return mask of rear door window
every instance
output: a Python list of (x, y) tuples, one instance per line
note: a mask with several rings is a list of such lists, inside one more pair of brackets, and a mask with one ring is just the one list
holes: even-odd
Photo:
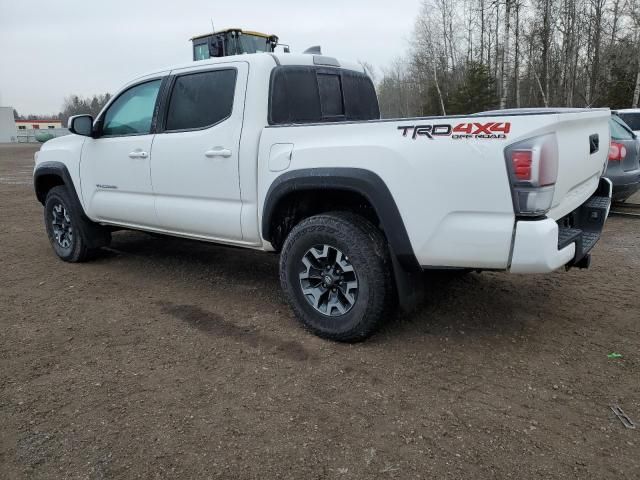
[(228, 118), (232, 114), (237, 73), (235, 69), (226, 69), (203, 72), (192, 73), (176, 77), (169, 101), (165, 131), (179, 131), (201, 129), (212, 126)]

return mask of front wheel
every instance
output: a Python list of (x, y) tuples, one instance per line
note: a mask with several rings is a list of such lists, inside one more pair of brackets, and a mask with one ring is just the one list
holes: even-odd
[(82, 231), (84, 226), (74, 203), (65, 187), (59, 186), (51, 189), (47, 194), (44, 211), (45, 228), (52, 247), (57, 256), (64, 261), (74, 263), (86, 261), (93, 251), (88, 247), (85, 237), (87, 233)]
[(293, 229), (284, 244), (280, 261), (280, 276), (282, 287), (295, 314), (305, 327), (319, 336), (337, 341), (354, 342), (366, 339), (378, 329), (385, 317), (392, 302), (394, 291), (391, 272), (391, 263), (385, 239), (381, 232), (369, 222), (358, 215), (342, 212), (337, 212), (311, 217), (303, 221)]

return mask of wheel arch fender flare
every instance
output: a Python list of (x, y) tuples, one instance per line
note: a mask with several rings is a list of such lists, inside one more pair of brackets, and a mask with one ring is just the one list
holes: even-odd
[[(84, 239), (91, 248), (98, 248), (110, 244), (111, 235), (109, 230), (93, 222), (86, 214), (77, 192), (75, 185), (66, 165), (60, 162), (43, 162), (37, 166), (34, 172), (34, 189), (39, 202), (44, 206), (46, 202), (47, 193), (53, 186), (64, 186), (67, 190), (76, 209), (79, 214), (79, 220), (84, 228), (82, 230)], [(56, 179), (55, 183), (50, 182), (52, 179)]]
[(50, 188), (46, 188), (50, 185), (44, 180), (53, 177), (59, 178), (62, 184), (68, 189), (74, 200), (81, 207), (82, 205), (79, 198), (72, 178), (66, 165), (60, 162), (43, 162), (37, 166), (34, 172), (33, 179), (36, 196), (39, 202), (44, 205), (46, 201), (46, 196)]
[(266, 195), (262, 216), (262, 236), (265, 241), (272, 241), (272, 221), (281, 201), (292, 192), (306, 191), (339, 190), (347, 191), (359, 194), (367, 200), (374, 209), (383, 229), (393, 256), (405, 271), (419, 271), (420, 267), (415, 255), (400, 212), (392, 195), (384, 181), (375, 173), (369, 170), (356, 168), (315, 168), (290, 171), (276, 178), (270, 187)]

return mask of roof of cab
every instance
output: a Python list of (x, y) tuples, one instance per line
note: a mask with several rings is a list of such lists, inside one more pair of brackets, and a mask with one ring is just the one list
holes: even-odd
[(170, 66), (166, 68), (153, 71), (137, 77), (137, 78), (128, 83), (136, 82), (147, 77), (162, 75), (174, 70), (187, 69), (200, 66), (230, 63), (242, 61), (251, 64), (263, 64), (270, 61), (274, 67), (279, 65), (324, 66), (332, 66), (315, 63), (314, 56), (321, 60), (323, 57), (339, 62), (339, 68), (356, 71), (362, 73), (366, 73), (363, 67), (357, 63), (335, 59), (332, 57), (307, 54), (275, 53), (256, 53), (254, 54), (247, 54), (213, 58)]
[(192, 37), (190, 41), (196, 40), (209, 37), (209, 36), (226, 33), (234, 31), (239, 31), (244, 34), (257, 36), (262, 37), (267, 39), (272, 37), (273, 35), (263, 33), (254, 31), (245, 30), (237, 28), (230, 28), (222, 30), (211, 33), (204, 34)]

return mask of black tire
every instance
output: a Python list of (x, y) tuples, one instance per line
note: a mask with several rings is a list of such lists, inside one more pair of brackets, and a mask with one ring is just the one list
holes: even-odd
[[(45, 228), (52, 247), (57, 256), (65, 262), (76, 263), (87, 261), (95, 251), (88, 247), (87, 237), (88, 233), (81, 215), (65, 186), (56, 186), (49, 191), (46, 198), (44, 212)], [(61, 237), (59, 229), (60, 225), (59, 220), (63, 218), (64, 232)], [(54, 227), (54, 220), (59, 223)]]
[[(393, 305), (394, 289), (391, 260), (385, 239), (379, 229), (360, 216), (345, 212), (334, 212), (311, 217), (298, 224), (289, 235), (284, 244), (280, 260), (280, 278), (282, 287), (294, 312), (305, 328), (321, 337), (342, 342), (355, 342), (364, 340), (372, 335), (381, 325)], [(357, 289), (349, 292), (349, 297), (344, 295), (344, 281), (336, 281), (339, 286), (326, 294), (337, 302), (339, 296), (350, 309), (344, 313), (329, 305), (329, 299), (321, 307), (331, 311), (322, 313), (313, 303), (315, 296), (304, 295), (301, 275), (309, 275), (310, 267), (302, 262), (304, 258), (309, 259), (311, 248), (317, 253), (326, 245), (338, 253), (348, 267), (342, 271), (337, 266), (337, 271), (343, 275), (357, 276)], [(323, 284), (316, 283), (315, 287), (324, 289)], [(322, 270), (313, 267), (316, 273)], [(356, 272), (346, 272), (352, 268)]]

